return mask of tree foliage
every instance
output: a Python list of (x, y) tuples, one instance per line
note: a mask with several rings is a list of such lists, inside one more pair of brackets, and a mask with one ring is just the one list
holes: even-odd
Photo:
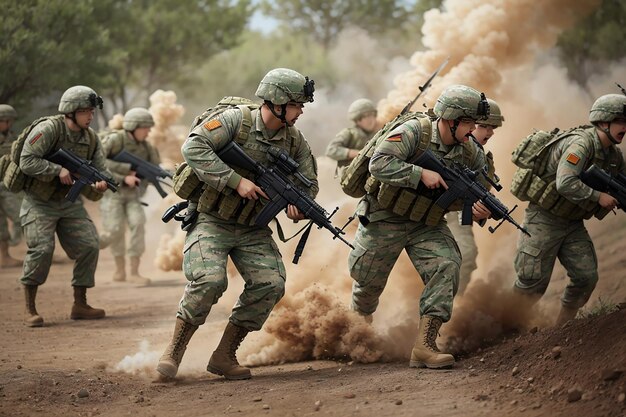
[(566, 67), (570, 78), (588, 91), (587, 81), (592, 74), (602, 72), (612, 63), (616, 63), (626, 57), (626, 4), (623, 0), (603, 0), (600, 6), (590, 15), (572, 28), (562, 33), (559, 38), (557, 46), (560, 52), (560, 58)]
[(278, 20), (293, 33), (308, 34), (327, 50), (333, 41), (341, 31), (351, 25), (367, 29), (372, 34), (381, 33), (395, 25), (401, 24), (406, 18), (408, 13), (403, 1), (396, 0), (273, 0), (263, 0), (261, 4), (261, 10), (266, 14)]
[(17, 107), (26, 106), (37, 98), (61, 92), (72, 85), (83, 84), (91, 86), (108, 99), (105, 104), (109, 111), (124, 111), (133, 104), (147, 105), (147, 97), (155, 88), (167, 86), (171, 88), (184, 81), (191, 71), (216, 53), (235, 45), (252, 12), (249, 0), (201, 0), (176, 2), (168, 0), (83, 0), (75, 3), (62, 0), (36, 0), (25, 2), (13, 0), (0, 0), (3, 20), (0, 36), (0, 102), (10, 103)]

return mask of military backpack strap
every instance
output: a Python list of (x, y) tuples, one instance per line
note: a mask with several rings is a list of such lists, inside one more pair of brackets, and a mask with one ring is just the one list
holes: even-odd
[(241, 123), (239, 127), (237, 136), (235, 139), (236, 143), (241, 146), (246, 143), (253, 124), (252, 116), (250, 107), (246, 105), (238, 105), (237, 108), (241, 110), (242, 114), (242, 119)]

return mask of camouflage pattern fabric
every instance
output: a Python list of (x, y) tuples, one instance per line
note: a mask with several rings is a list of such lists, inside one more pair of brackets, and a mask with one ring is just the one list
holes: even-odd
[[(23, 193), (13, 193), (7, 190), (5, 186), (0, 181), (0, 241), (8, 241), (13, 246), (18, 244), (22, 236), (22, 232), (20, 224), (19, 214), (23, 196)], [(9, 130), (8, 134), (4, 134), (0, 133), (0, 156), (7, 155), (10, 153), (12, 143), (16, 139)], [(8, 220), (12, 221), (12, 228), (9, 230)]]
[[(228, 255), (246, 282), (245, 288), (233, 310), (230, 319), (232, 323), (251, 331), (260, 329), (275, 305), (284, 294), (285, 270), (279, 250), (272, 238), (270, 228), (237, 224), (235, 220), (221, 220), (209, 214), (200, 213), (194, 228), (187, 234), (184, 248), (183, 271), (189, 281), (179, 305), (177, 316), (190, 324), (200, 325), (204, 322), (211, 309), (226, 288), (227, 283), (226, 268)], [(182, 153), (185, 160), (203, 182), (219, 191), (228, 187), (232, 189), (236, 187), (241, 178), (234, 170), (220, 160), (216, 153), (236, 136), (242, 117), (241, 109), (230, 109), (208, 122), (202, 124), (193, 129), (182, 148)], [(291, 137), (284, 126), (277, 131), (268, 130), (263, 123), (260, 111), (252, 111), (253, 124), (250, 133), (257, 143), (249, 138), (245, 146), (255, 146), (260, 149), (268, 144), (281, 143)], [(301, 140), (294, 144), (299, 146), (293, 154), (302, 174), (314, 183), (309, 192), (314, 197), (318, 190), (316, 165), (307, 142), (300, 132)]]
[(369, 132), (369, 133), (358, 127), (354, 126), (349, 128), (344, 129), (338, 133), (334, 139), (330, 142), (326, 150), (326, 155), (332, 159), (337, 161), (338, 168), (342, 168), (348, 165), (351, 161), (348, 157), (348, 152), (352, 149), (361, 150), (365, 145), (374, 135), (377, 131)]
[[(450, 319), (454, 296), (457, 292), (461, 259), (459, 249), (446, 223), (442, 220), (435, 226), (428, 226), (421, 222), (412, 222), (378, 206), (375, 197), (367, 194), (362, 201), (367, 201), (370, 211), (367, 215), (370, 222), (367, 226), (359, 225), (355, 239), (354, 248), (349, 255), (349, 265), (351, 276), (355, 281), (352, 294), (353, 308), (364, 315), (373, 313), (377, 307), (379, 297), (386, 284), (388, 276), (402, 249), (406, 251), (426, 286), (420, 300), (420, 314), (438, 317), (445, 323)], [(416, 189), (420, 183), (422, 168), (406, 162), (416, 151), (416, 145), (419, 141), (420, 125), (418, 120), (410, 120), (388, 134), (379, 144), (370, 162), (370, 171), (378, 180), (395, 185)], [(433, 122), (430, 148), (437, 156), (464, 163), (464, 147), (471, 147), (474, 157), (469, 167), (474, 170), (484, 168), (484, 154), (472, 140), (462, 145), (446, 145), (442, 143), (435, 122)]]
[[(63, 248), (71, 259), (75, 260), (72, 285), (90, 287), (94, 287), (94, 276), (99, 254), (99, 248), (96, 228), (86, 212), (80, 197), (73, 203), (64, 199), (43, 201), (26, 191), (20, 214), (21, 221), (28, 249), (24, 262), (22, 284), (27, 285), (40, 285), (44, 283), (48, 275), (54, 249), (54, 234), (56, 233)], [(38, 178), (50, 178), (50, 187), (56, 187), (60, 183), (58, 177), (61, 166), (45, 160), (44, 156), (61, 147), (74, 148), (87, 147), (89, 143), (88, 133), (84, 130), (80, 132), (67, 131), (66, 137), (54, 138), (54, 126), (48, 121), (37, 126), (25, 141), (20, 160), (20, 166), (24, 174)], [(95, 168), (110, 175), (105, 166), (105, 160), (100, 143), (98, 140), (92, 162)]]
[(445, 217), (449, 228), (459, 247), (462, 260), (459, 279), (458, 294), (463, 294), (469, 283), (473, 272), (477, 267), (477, 263), (478, 249), (476, 243), (472, 225), (460, 225), (460, 212), (449, 212)]
[[(124, 179), (129, 173), (131, 169), (130, 164), (118, 162), (110, 159), (123, 150), (131, 153), (140, 158), (157, 165), (161, 162), (157, 149), (145, 141), (140, 142), (134, 139), (130, 134), (123, 130), (119, 130), (112, 133), (103, 138), (103, 152), (107, 158), (106, 165), (112, 173), (114, 178), (120, 185), (117, 193), (105, 193), (101, 203), (101, 212), (108, 214), (103, 217), (103, 232), (100, 237), (104, 245), (110, 246), (111, 252), (115, 257), (128, 255), (132, 257), (140, 257), (145, 251), (145, 228), (146, 218), (144, 209), (139, 199), (145, 194), (148, 182), (143, 180), (138, 187), (130, 188), (124, 183)], [(125, 232), (127, 223), (130, 234), (128, 249), (126, 249)]]
[[(569, 220), (558, 216), (531, 203), (526, 210), (524, 224), (532, 236), (520, 236), (514, 264), (517, 276), (514, 288), (529, 294), (543, 294), (548, 286), (557, 257), (568, 273), (570, 281), (561, 299), (563, 305), (570, 308), (580, 308), (587, 302), (598, 280), (596, 253), (592, 242), (582, 220)], [(607, 156), (611, 153), (619, 152), (619, 172), (626, 173), (626, 167), (618, 148), (614, 144), (604, 150), (593, 126), (592, 134), (579, 134), (554, 148), (550, 156), (547, 172), (556, 172), (556, 184), (558, 193), (571, 201), (582, 205), (597, 204), (599, 193), (581, 182), (579, 178), (580, 173), (594, 161), (602, 168), (608, 168), (609, 161), (614, 159)]]
[(24, 285), (41, 285), (46, 281), (52, 261), (55, 243), (54, 235), (56, 231), (60, 243), (70, 259), (75, 260), (72, 281), (72, 286), (94, 287), (94, 276), (99, 254), (99, 248), (96, 228), (85, 210), (80, 198), (73, 203), (65, 200), (44, 202), (27, 194), (23, 201), (20, 215), (25, 238), (28, 248), (23, 267), (23, 275), (20, 281)]
[(271, 236), (271, 230), (267, 227), (245, 226), (218, 219), (208, 214), (200, 214), (196, 226), (186, 237), (183, 259), (183, 270), (188, 281), (176, 316), (193, 325), (200, 325), (204, 323), (212, 307), (227, 288), (226, 266), (229, 255), (245, 282), (244, 290), (233, 309), (230, 321), (234, 324), (252, 331), (260, 329), (275, 305), (283, 297), (286, 275), (280, 252)]

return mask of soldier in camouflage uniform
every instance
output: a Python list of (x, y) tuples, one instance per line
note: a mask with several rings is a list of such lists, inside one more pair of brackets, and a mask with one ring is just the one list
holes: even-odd
[[(235, 351), (249, 332), (260, 329), (275, 305), (283, 296), (286, 277), (281, 255), (268, 227), (254, 226), (254, 219), (241, 214), (246, 207), (254, 206), (253, 213), (264, 203), (259, 197), (267, 198), (265, 194), (253, 181), (253, 173), (225, 165), (216, 154), (232, 140), (243, 141), (242, 148), (250, 157), (267, 166), (269, 162), (267, 151), (269, 146), (279, 147), (288, 151), (291, 157), (299, 163), (299, 171), (313, 183), (308, 191), (313, 198), (318, 192), (316, 162), (303, 135), (294, 125), (304, 108), (304, 103), (313, 101), (313, 81), (290, 69), (280, 68), (267, 72), (255, 94), (265, 102), (257, 109), (230, 108), (218, 115), (201, 120), (192, 130), (182, 148), (184, 160), (206, 187), (197, 204), (192, 200), (189, 205), (200, 213), (195, 224), (188, 232), (184, 247), (183, 270), (189, 281), (179, 306), (173, 338), (159, 362), (157, 371), (166, 377), (174, 378), (188, 342), (198, 326), (204, 323), (212, 307), (227, 288), (226, 264), (229, 256), (245, 281), (245, 288), (234, 308), (219, 345), (211, 356), (207, 370), (230, 379), (246, 379), (251, 377), (250, 369), (238, 365)], [(287, 209), (287, 216), (294, 220), (303, 219), (303, 215), (291, 204)], [(245, 122), (249, 128), (247, 137), (241, 138), (240, 134)], [(218, 202), (207, 206), (206, 201)]]
[(367, 99), (363, 98), (355, 101), (349, 106), (348, 113), (348, 117), (354, 124), (353, 126), (342, 130), (336, 136), (329, 144), (326, 150), (326, 156), (337, 161), (337, 165), (336, 176), (341, 174), (341, 170), (351, 162), (365, 145), (373, 136), (376, 132), (377, 122), (376, 118), (377, 114), (376, 108), (373, 102)]
[[(461, 259), (458, 247), (443, 217), (446, 211), (438, 209), (431, 204), (448, 186), (438, 173), (407, 162), (429, 148), (436, 156), (448, 161), (457, 161), (474, 170), (483, 169), (485, 162), (484, 154), (470, 136), (475, 127), (475, 121), (487, 115), (486, 101), (479, 92), (467, 86), (453, 85), (442, 92), (434, 108), (436, 120), (411, 118), (380, 137), (369, 164), (369, 172), (378, 184), (370, 188), (357, 207), (357, 213), (367, 220), (359, 225), (348, 262), (351, 275), (354, 280), (352, 294), (352, 308), (363, 316), (371, 315), (376, 309), (390, 272), (402, 250), (406, 250), (409, 257), (426, 285), (420, 300), (420, 320), (417, 340), (411, 354), (410, 367), (448, 368), (454, 364), (454, 356), (439, 351), (436, 342), (439, 327), (450, 319), (453, 301), (457, 288)], [(487, 219), (491, 214), (482, 203), (478, 202), (473, 207), (473, 220)], [(399, 205), (412, 208), (404, 215), (393, 213)], [(397, 201), (395, 206), (387, 208), (389, 201)]]
[[(123, 129), (110, 132), (102, 140), (104, 153), (107, 158), (106, 163), (115, 180), (122, 185), (117, 193), (107, 193), (103, 198), (101, 204), (101, 212), (106, 214), (103, 218), (104, 231), (100, 236), (100, 249), (110, 246), (116, 265), (116, 269), (113, 275), (113, 281), (126, 281), (125, 256), (128, 252), (130, 259), (130, 274), (129, 281), (141, 284), (149, 284), (151, 280), (140, 275), (138, 270), (141, 255), (145, 252), (145, 229), (146, 218), (140, 199), (145, 193), (148, 183), (140, 181), (135, 172), (131, 170), (130, 164), (118, 162), (111, 159), (120, 152), (124, 150), (140, 158), (156, 165), (160, 164), (160, 157), (156, 148), (149, 144), (146, 140), (154, 123), (153, 117), (147, 109), (141, 108), (132, 108), (125, 113), (123, 124)], [(127, 252), (125, 243), (125, 231), (127, 222), (130, 230), (130, 240)]]
[[(20, 215), (28, 250), (24, 264), (21, 282), (25, 288), (26, 306), (26, 324), (31, 327), (43, 326), (43, 318), (36, 312), (35, 301), (38, 286), (46, 281), (52, 261), (56, 233), (63, 248), (69, 257), (75, 260), (72, 281), (74, 299), (70, 319), (99, 319), (105, 316), (105, 310), (93, 308), (87, 304), (86, 289), (94, 286), (94, 276), (99, 254), (97, 231), (80, 198), (71, 203), (64, 197), (74, 181), (68, 170), (45, 159), (45, 156), (61, 148), (69, 150), (81, 157), (90, 159), (96, 169), (106, 173), (105, 159), (97, 135), (89, 126), (93, 119), (96, 107), (102, 107), (102, 100), (90, 87), (74, 86), (65, 91), (60, 99), (59, 110), (62, 115), (51, 117), (37, 125), (27, 137), (21, 153), (19, 165), (23, 173), (32, 178), (32, 184), (26, 188)], [(102, 194), (107, 188), (106, 181), (99, 181), (93, 187)]]
[[(462, 258), (459, 281), (459, 286), (457, 294), (463, 294), (471, 278), (472, 273), (477, 267), (477, 262), (478, 250), (473, 232), (472, 225), (462, 225), (461, 222), (460, 212), (451, 212), (446, 215), (446, 220), (451, 231), (459, 247)], [(479, 122), (472, 134), (475, 140), (481, 148), (486, 145), (489, 140), (493, 135), (496, 128), (501, 127), (504, 120), (499, 107), (497, 103), (491, 99), (487, 99), (489, 104), (490, 112), (488, 118)], [(492, 175), (495, 171), (492, 151), (486, 152), (486, 160), (488, 165), (487, 172)]]
[(608, 94), (597, 99), (591, 108), (589, 119), (593, 126), (579, 128), (554, 145), (549, 156), (546, 172), (555, 181), (555, 187), (546, 187), (555, 194), (546, 200), (552, 201), (551, 208), (543, 208), (536, 202), (531, 202), (526, 210), (524, 224), (532, 236), (521, 234), (514, 263), (517, 277), (514, 287), (516, 291), (527, 296), (533, 302), (539, 299), (547, 289), (557, 256), (567, 271), (570, 281), (561, 297), (561, 308), (556, 324), (560, 325), (575, 318), (578, 311), (589, 299), (598, 280), (597, 261), (594, 245), (582, 221), (601, 211), (605, 214), (616, 207), (618, 201), (607, 193), (597, 191), (582, 183), (579, 174), (593, 164), (614, 174), (626, 173), (626, 167), (618, 145), (622, 143), (626, 129), (626, 95)]
[[(0, 267), (17, 267), (22, 265), (22, 261), (12, 258), (9, 253), (8, 248), (17, 244), (21, 239), (21, 229), (19, 215), (22, 198), (22, 193), (17, 194), (8, 191), (4, 185), (0, 182)], [(12, 106), (5, 104), (0, 104), (0, 157), (8, 158), (14, 138), (11, 128), (14, 122), (17, 117), (17, 113)], [(12, 224), (12, 229), (10, 233), (7, 220), (10, 220)]]

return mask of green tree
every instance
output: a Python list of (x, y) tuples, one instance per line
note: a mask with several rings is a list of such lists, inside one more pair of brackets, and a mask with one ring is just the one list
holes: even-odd
[(136, 0), (117, 3), (110, 16), (111, 38), (112, 48), (109, 57), (113, 67), (106, 78), (104, 92), (111, 103), (114, 111), (123, 112), (134, 103), (144, 101), (147, 105), (147, 96), (156, 89), (162, 87), (172, 88), (188, 81), (194, 69), (201, 65), (215, 54), (238, 44), (240, 35), (253, 11), (249, 0), (202, 0), (177, 2), (169, 0)]
[(618, 62), (626, 57), (626, 4), (623, 0), (603, 0), (601, 4), (595, 11), (572, 28), (562, 33), (557, 44), (560, 54), (560, 59), (567, 68), (568, 76), (578, 84), (591, 95), (587, 82), (591, 75), (601, 73), (608, 68), (610, 64)]
[(281, 22), (284, 27), (295, 33), (306, 33), (328, 50), (338, 33), (350, 25), (365, 28), (372, 34), (381, 33), (387, 30), (391, 27), (404, 21), (408, 13), (404, 2), (399, 0), (262, 0), (261, 9), (265, 14), (274, 18)]
[(21, 2), (14, 0), (0, 0), (0, 6), (2, 21), (2, 30), (0, 30), (0, 102), (12, 104), (23, 114), (34, 98), (46, 96), (53, 91), (62, 91), (73, 84), (92, 84), (104, 72), (105, 68), (100, 60), (100, 51), (107, 49), (108, 39), (107, 32), (100, 29), (89, 16), (98, 15), (111, 4), (111, 0), (87, 0), (69, 3), (64, 0), (41, 0), (26, 2)]

